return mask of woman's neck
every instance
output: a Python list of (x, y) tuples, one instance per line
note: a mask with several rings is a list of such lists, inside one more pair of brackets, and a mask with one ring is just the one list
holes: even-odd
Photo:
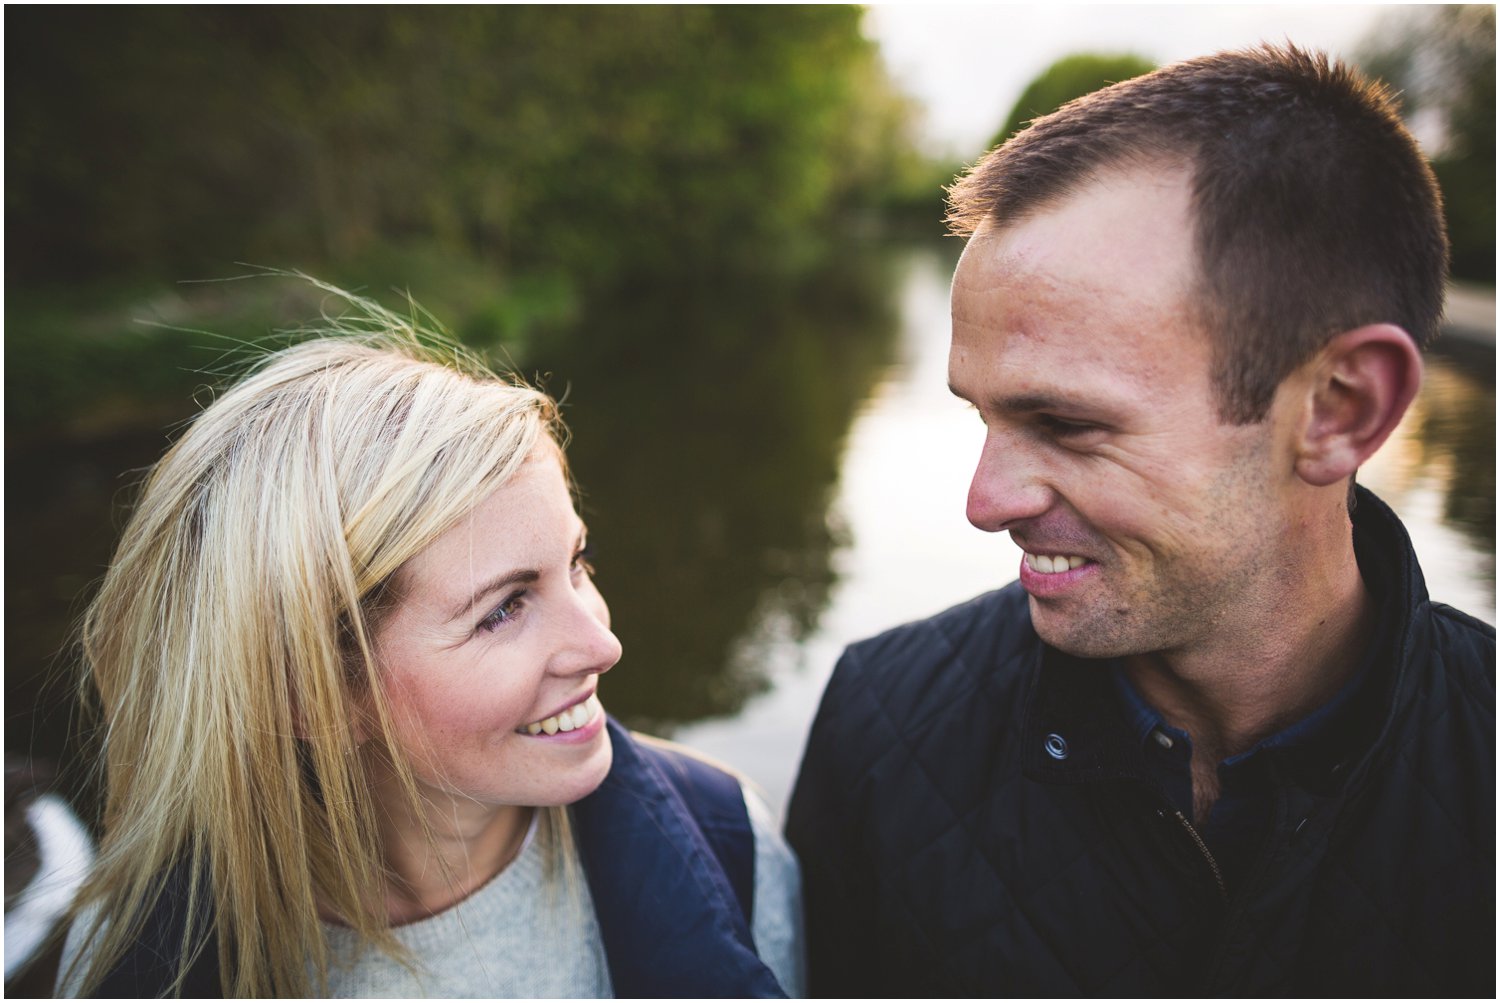
[(380, 813), (380, 835), (387, 871), (385, 898), (387, 917), (392, 926), (418, 921), (454, 906), (494, 878), (520, 854), (535, 809), (512, 805), (489, 805), (457, 798), (417, 780), (418, 806), (413, 806), (402, 786), (389, 771), (380, 771), (388, 779), (374, 783), (382, 809)]

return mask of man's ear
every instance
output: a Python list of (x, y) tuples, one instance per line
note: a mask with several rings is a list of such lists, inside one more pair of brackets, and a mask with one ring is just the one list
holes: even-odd
[(1311, 382), (1307, 387), (1307, 409), (1296, 458), (1296, 473), (1305, 481), (1318, 487), (1333, 484), (1350, 477), (1385, 441), (1396, 428), (1421, 386), (1422, 360), (1413, 339), (1399, 327), (1386, 323), (1352, 329), (1336, 336), (1307, 364)]

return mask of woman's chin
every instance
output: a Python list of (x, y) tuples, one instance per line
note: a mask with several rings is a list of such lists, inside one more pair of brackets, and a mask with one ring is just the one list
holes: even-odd
[(558, 776), (555, 791), (547, 794), (545, 805), (550, 806), (570, 805), (590, 795), (603, 783), (609, 772), (613, 761), (613, 749), (608, 731), (601, 729), (595, 738), (586, 747), (586, 755), (577, 763)]

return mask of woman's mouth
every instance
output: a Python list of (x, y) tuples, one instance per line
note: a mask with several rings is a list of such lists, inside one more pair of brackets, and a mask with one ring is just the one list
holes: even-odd
[(585, 726), (604, 711), (596, 693), (591, 693), (588, 697), (557, 714), (517, 728), (516, 732), (531, 735), (544, 734), (551, 735), (561, 732), (569, 732)]

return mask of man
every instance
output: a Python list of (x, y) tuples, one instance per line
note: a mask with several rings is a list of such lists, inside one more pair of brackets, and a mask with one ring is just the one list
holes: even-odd
[(1441, 310), (1447, 249), (1433, 177), (1385, 93), (1323, 57), (1271, 47), (1188, 61), (1098, 92), (1044, 118), (984, 159), (953, 189), (951, 222), (970, 239), (952, 284), (951, 388), (975, 408), (987, 431), (968, 499), (968, 519), (983, 531), (1008, 531), (1025, 554), (1017, 584), (848, 649), (824, 696), (791, 805), (787, 831), (804, 864), (813, 993), (845, 996), (1494, 995), (1494, 629), (1428, 599), (1409, 541), (1394, 514), (1352, 478), (1397, 425), (1421, 383), (1419, 345), (1434, 336)]

